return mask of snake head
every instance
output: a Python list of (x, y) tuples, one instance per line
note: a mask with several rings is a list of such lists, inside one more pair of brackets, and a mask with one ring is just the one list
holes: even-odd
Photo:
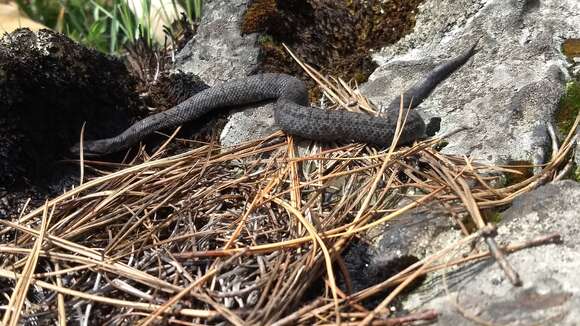
[[(83, 157), (97, 157), (105, 155), (110, 152), (109, 148), (111, 144), (106, 140), (97, 140), (93, 141), (88, 141), (84, 142), (83, 147)], [(80, 143), (73, 145), (69, 150), (70, 153), (76, 155), (80, 155)]]

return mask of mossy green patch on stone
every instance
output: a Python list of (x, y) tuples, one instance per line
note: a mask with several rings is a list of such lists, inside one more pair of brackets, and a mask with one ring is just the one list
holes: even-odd
[(556, 123), (559, 130), (562, 135), (567, 135), (570, 131), (576, 118), (580, 112), (580, 82), (573, 81), (573, 82), (568, 83), (565, 94), (561, 101), (559, 110), (556, 113)]
[(272, 36), (265, 34), (261, 34), (258, 39), (258, 43), (262, 46), (272, 44), (274, 44), (274, 40), (273, 40)]
[(487, 210), (482, 210), (484, 220), (488, 223), (497, 224), (502, 221), (502, 217), (500, 211), (496, 209), (491, 209)]
[(445, 147), (449, 145), (449, 142), (445, 140), (442, 140), (433, 146), (433, 147), (436, 151), (440, 151), (444, 149)]
[[(483, 209), (480, 211), (483, 220), (485, 224), (490, 223), (496, 225), (500, 223), (503, 219), (501, 213), (502, 210), (498, 208), (491, 209)], [(468, 218), (463, 221), (463, 225), (469, 233), (476, 232), (479, 228), (472, 218)]]

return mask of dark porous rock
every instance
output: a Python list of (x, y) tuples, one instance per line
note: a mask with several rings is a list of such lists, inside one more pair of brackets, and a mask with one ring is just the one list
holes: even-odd
[(423, 208), (418, 208), (400, 216), (381, 226), (379, 230), (373, 230), (379, 235), (376, 239), (376, 251), (373, 255), (371, 267), (376, 269), (382, 266), (402, 266), (401, 270), (421, 259), (428, 255), (430, 249), (432, 244), (432, 239), (438, 235), (453, 228), (453, 224), (449, 218), (441, 217), (441, 213), (442, 209), (436, 209), (436, 205), (430, 205)]
[(16, 183), (36, 184), (47, 175), (53, 174), (55, 162), (66, 156), (69, 147), (79, 140), (81, 127), (86, 121), (85, 139), (93, 139), (112, 136), (125, 129), (129, 123), (128, 109), (137, 108), (138, 98), (134, 90), (134, 83), (124, 64), (119, 60), (80, 45), (61, 34), (46, 29), (35, 33), (27, 29), (19, 29), (9, 34), (5, 34), (0, 41), (0, 186), (9, 187)]
[[(350, 294), (358, 292), (373, 286), (386, 280), (417, 261), (414, 257), (408, 256), (404, 257), (400, 256), (390, 260), (376, 261), (372, 252), (372, 245), (364, 240), (353, 239), (343, 252), (342, 257), (345, 263), (345, 267), (349, 277), (350, 283), (347, 283), (342, 271), (336, 273), (337, 280), (337, 284), (342, 291)], [(370, 309), (376, 307), (388, 292), (388, 288), (364, 300), (363, 305)]]
[[(405, 305), (405, 309), (436, 309), (439, 314), (438, 325), (479, 325), (473, 317), (493, 324), (512, 325), (577, 325), (580, 318), (580, 277), (578, 273), (580, 269), (580, 214), (579, 210), (580, 196), (580, 183), (568, 180), (555, 182), (541, 187), (516, 199), (511, 207), (501, 214), (501, 219), (496, 240), (500, 244), (504, 244), (527, 241), (547, 234), (558, 233), (562, 239), (562, 243), (550, 244), (521, 250), (507, 256), (508, 261), (519, 274), (523, 283), (523, 287), (514, 287), (506, 277), (504, 273), (492, 259), (481, 262), (468, 264), (448, 272), (445, 278), (451, 295), (446, 295), (443, 275), (439, 272), (432, 276), (420, 289), (410, 296)], [(462, 308), (463, 313), (455, 306), (454, 301)], [(485, 250), (485, 246), (481, 245), (480, 249)]]
[[(363, 240), (353, 240), (342, 254), (346, 268), (349, 273), (352, 289), (348, 289), (339, 272), (338, 282), (340, 288), (344, 290), (351, 290), (357, 292), (382, 282), (397, 274), (406, 268), (429, 255), (433, 238), (453, 228), (452, 220), (440, 216), (441, 208), (437, 209), (437, 205), (430, 205), (426, 207), (418, 208), (368, 232)], [(366, 300), (363, 304), (373, 309), (388, 292), (388, 289)], [(413, 288), (421, 284), (424, 278), (418, 278), (409, 288)], [(409, 202), (403, 201), (401, 205)]]
[[(453, 224), (450, 219), (441, 216), (440, 212), (434, 204), (424, 208), (418, 208), (370, 231), (367, 235), (369, 239), (364, 246), (359, 243), (352, 244), (344, 253), (344, 259), (351, 276), (353, 291), (359, 291), (382, 282), (429, 255), (433, 244), (433, 238), (453, 228)], [(384, 292), (365, 302), (371, 308), (378, 304), (377, 299), (385, 296)], [(419, 277), (410, 288), (420, 285), (423, 279)]]
[(166, 110), (186, 100), (190, 97), (203, 90), (209, 88), (199, 77), (193, 74), (180, 71), (172, 72), (165, 72), (161, 74), (156, 82), (150, 85), (148, 92), (147, 106), (156, 108), (158, 110)]

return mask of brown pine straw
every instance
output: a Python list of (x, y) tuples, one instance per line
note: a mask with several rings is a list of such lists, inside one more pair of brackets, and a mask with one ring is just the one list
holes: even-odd
[[(396, 325), (436, 318), (436, 311), (414, 312), (406, 316), (390, 316), (388, 307), (414, 279), (427, 273), (491, 257), (498, 260), (508, 274), (518, 275), (509, 266), (509, 252), (558, 240), (557, 234), (499, 248), (493, 240), (493, 227), (483, 217), (480, 210), (503, 208), (518, 196), (560, 176), (570, 159), (576, 139), (572, 131), (538, 174), (515, 184), (504, 185), (502, 173), (520, 173), (508, 166), (489, 166), (471, 158), (443, 154), (434, 149), (442, 138), (425, 139), (409, 147), (396, 148), (395, 144), (384, 150), (357, 144), (322, 144), (296, 139), (281, 132), (231, 148), (220, 148), (216, 142), (200, 143), (183, 153), (168, 156), (168, 145), (178, 142), (175, 131), (161, 147), (150, 155), (145, 147), (122, 163), (84, 161), (82, 173), (90, 178), (38, 208), (25, 207), (21, 215), (0, 221), (0, 284), (10, 284), (4, 290), (3, 325), (14, 325), (26, 318), (36, 318), (42, 323), (64, 324), (86, 320), (91, 324), (212, 324), (222, 321), (237, 325), (318, 325), (341, 324)], [(427, 208), (448, 212), (450, 216), (470, 218), (475, 232), (458, 220), (464, 235), (463, 239), (423, 259), (384, 281), (354, 293), (336, 283), (339, 277), (349, 283), (340, 255), (354, 238), (371, 240), (368, 231), (414, 210)], [(323, 77), (307, 65), (301, 63), (335, 105), (331, 109), (345, 109), (379, 114), (369, 101), (343, 81)], [(462, 258), (443, 264), (450, 251), (481, 238), (489, 245), (489, 252), (473, 252)], [(380, 304), (370, 311), (361, 303), (377, 294)], [(403, 129), (407, 108), (400, 108), (398, 131)], [(573, 130), (578, 126), (580, 115), (575, 122)]]

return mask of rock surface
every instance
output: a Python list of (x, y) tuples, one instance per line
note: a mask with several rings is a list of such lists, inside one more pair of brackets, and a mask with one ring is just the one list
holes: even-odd
[(386, 48), (374, 57), (381, 65), (363, 88), (363, 93), (376, 103), (387, 103), (390, 98), (421, 77), (440, 59), (452, 56), (479, 40), (479, 51), (474, 58), (437, 88), (419, 108), (424, 118), (442, 117), (442, 132), (453, 130), (466, 125), (472, 129), (452, 136), (443, 152), (457, 154), (465, 154), (488, 162), (503, 163), (515, 160), (538, 162), (546, 161), (549, 150), (549, 141), (546, 124), (552, 121), (568, 75), (567, 69), (569, 65), (560, 51), (561, 43), (565, 38), (580, 36), (580, 2), (573, 0), (515, 0), (499, 1), (463, 0), (459, 1), (427, 1), (420, 6), (415, 30), (396, 44)]
[[(480, 50), (468, 63), (439, 86), (418, 108), (425, 119), (441, 117), (442, 133), (466, 126), (472, 127), (469, 131), (459, 133), (449, 138), (449, 145), (442, 151), (451, 154), (465, 154), (488, 163), (503, 163), (519, 160), (541, 163), (548, 159), (550, 148), (546, 125), (553, 120), (566, 82), (570, 65), (560, 51), (561, 43), (565, 38), (580, 37), (580, 3), (576, 1), (493, 0), (428, 1), (420, 6), (415, 30), (397, 43), (374, 55), (380, 66), (361, 89), (375, 104), (388, 103), (393, 94), (399, 93), (422, 76), (440, 60), (453, 56), (478, 40)], [(579, 303), (580, 290), (575, 272), (580, 266), (580, 257), (576, 254), (578, 243), (574, 237), (577, 230), (579, 185), (572, 182), (563, 182), (544, 187), (518, 200), (504, 216), (505, 222), (499, 231), (503, 239), (523, 240), (553, 231), (561, 232), (566, 240), (564, 246), (553, 245), (531, 249), (510, 256), (509, 260), (523, 276), (524, 288), (513, 288), (495, 264), (481, 263), (462, 268), (447, 277), (460, 304), (478, 318), (498, 324), (523, 325), (542, 323), (574, 325), (580, 318), (573, 308)], [(438, 325), (465, 325), (469, 322), (458, 313), (445, 295), (440, 275), (435, 276), (408, 300), (405, 309), (434, 308), (441, 314)], [(399, 256), (408, 255), (424, 258), (426, 247), (433, 251), (459, 240), (459, 231), (432, 232), (436, 226), (430, 225), (427, 237), (421, 228), (410, 229), (405, 234), (407, 246), (399, 244)], [(377, 244), (377, 258), (396, 259), (389, 247), (389, 237), (383, 237)], [(523, 221), (516, 221), (514, 216), (520, 216)]]
[(441, 273), (430, 277), (428, 281), (406, 301), (406, 308), (435, 309), (440, 313), (437, 325), (475, 325), (476, 323), (464, 317), (452, 303), (455, 299), (464, 310), (464, 314), (495, 324), (523, 325), (540, 324), (577, 325), (580, 320), (580, 280), (577, 272), (580, 268), (580, 230), (578, 206), (580, 202), (580, 183), (572, 181), (560, 181), (546, 185), (520, 197), (514, 201), (513, 206), (503, 213), (496, 240), (501, 244), (521, 242), (554, 232), (561, 234), (563, 243), (547, 245), (521, 250), (506, 257), (522, 278), (523, 287), (513, 287), (496, 263), (491, 260), (467, 265), (446, 274), (451, 296), (447, 297)]
[[(177, 56), (177, 69), (198, 75), (205, 83), (212, 85), (235, 78), (240, 78), (251, 74), (257, 67), (259, 51), (256, 34), (241, 35), (240, 28), (243, 14), (247, 7), (247, 0), (209, 0), (203, 2), (203, 16), (196, 35)], [(225, 146), (229, 146), (270, 134), (275, 130), (273, 115), (273, 104), (268, 105), (243, 107), (229, 117), (220, 138), (221, 144)]]
[[(454, 223), (446, 216), (442, 216), (441, 211), (441, 207), (437, 205), (428, 205), (427, 207), (415, 209), (395, 219), (390, 222), (378, 227), (368, 235), (374, 239), (375, 254), (371, 256), (370, 269), (376, 269), (383, 268), (383, 266), (394, 265), (404, 266), (401, 270), (424, 257), (428, 254), (428, 250), (433, 246), (433, 239), (453, 228)], [(398, 204), (402, 206), (409, 203), (406, 201)], [(412, 262), (407, 264), (404, 262)]]
[(206, 83), (211, 84), (248, 75), (254, 70), (257, 63), (258, 51), (257, 42), (257, 34), (241, 35), (240, 26), (243, 14), (247, 7), (247, 0), (233, 0), (229, 1), (219, 0), (208, 0), (203, 2), (202, 10), (203, 14), (199, 28), (194, 38), (184, 48), (177, 57), (177, 69), (193, 73), (203, 79)]

